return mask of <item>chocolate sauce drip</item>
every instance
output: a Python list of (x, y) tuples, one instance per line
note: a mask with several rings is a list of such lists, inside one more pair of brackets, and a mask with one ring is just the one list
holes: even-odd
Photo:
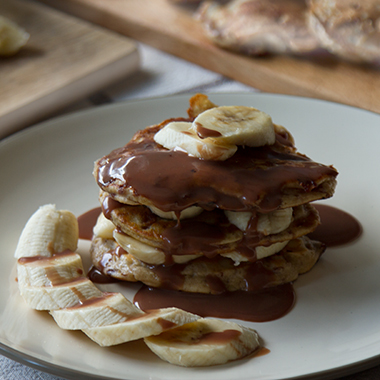
[(194, 252), (202, 252), (206, 257), (210, 258), (215, 257), (218, 251), (218, 245), (228, 233), (232, 233), (239, 229), (229, 222), (224, 213), (220, 210), (214, 210), (207, 213), (207, 219), (203, 213), (201, 217), (195, 217), (188, 219), (182, 220), (173, 228), (168, 228), (163, 231), (162, 235), (165, 247), (164, 250), (168, 256), (172, 256), (173, 254), (180, 255), (194, 254)]
[(146, 197), (157, 207), (164, 211), (180, 211), (192, 205), (197, 204), (207, 209), (218, 208), (239, 211), (256, 208), (263, 212), (268, 212), (277, 208), (281, 203), (283, 187), (290, 183), (298, 183), (301, 187), (300, 191), (309, 192), (317, 187), (316, 182), (328, 178), (334, 177), (338, 174), (334, 168), (313, 162), (306, 156), (296, 153), (294, 148), (284, 144), (285, 136), (278, 135), (275, 145), (256, 148), (242, 147), (229, 159), (221, 162), (199, 159), (178, 151), (168, 151), (155, 143), (151, 134), (145, 134), (139, 142), (131, 142), (124, 147), (113, 151), (107, 156), (100, 160), (97, 180), (100, 187), (105, 188), (116, 181), (121, 185), (120, 191), (124, 188), (132, 188), (135, 195)]
[[(69, 283), (83, 280), (83, 270), (80, 268), (76, 268), (77, 276), (70, 281), (60, 273), (60, 271), (53, 266), (45, 267), (45, 274), (47, 278), (50, 282), (49, 286), (58, 286), (64, 284), (69, 284)], [(56, 253), (52, 256), (48, 257), (39, 255), (35, 256), (27, 257), (22, 257), (18, 259), (18, 263), (22, 265), (26, 265), (34, 263), (44, 265), (44, 263), (53, 263), (56, 258), (73, 255), (75, 254), (69, 250), (64, 250), (66, 251)]]
[(199, 123), (195, 123), (196, 127), (196, 131), (199, 138), (204, 139), (210, 137), (219, 137), (222, 135), (219, 131), (203, 127), (203, 125)]
[(93, 228), (95, 225), (98, 217), (102, 211), (100, 207), (96, 207), (79, 216), (78, 218), (79, 236), (80, 239), (89, 240), (91, 240), (93, 235)]
[(94, 283), (102, 284), (115, 283), (120, 281), (110, 276), (103, 273), (98, 269), (96, 267), (92, 266), (88, 272), (87, 277)]
[(111, 213), (114, 209), (124, 206), (121, 203), (108, 196), (109, 197), (105, 197), (104, 201), (102, 203), (101, 208), (104, 215), (107, 219), (111, 219)]
[(358, 220), (344, 211), (328, 205), (316, 204), (315, 206), (319, 213), (321, 221), (321, 225), (317, 227), (315, 231), (308, 235), (312, 239), (320, 241), (324, 243), (329, 247), (339, 246), (351, 243), (360, 237), (363, 231), (362, 227)]

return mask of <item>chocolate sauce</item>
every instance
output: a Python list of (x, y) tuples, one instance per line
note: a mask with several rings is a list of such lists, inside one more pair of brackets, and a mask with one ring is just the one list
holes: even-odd
[(235, 340), (238, 339), (241, 334), (241, 332), (237, 330), (231, 329), (227, 329), (227, 330), (216, 332), (212, 332), (205, 334), (204, 334), (194, 343), (197, 344), (224, 344)]
[(316, 204), (315, 207), (319, 212), (321, 223), (314, 232), (308, 235), (311, 239), (320, 241), (324, 243), (329, 247), (341, 246), (352, 242), (359, 238), (363, 232), (362, 227), (358, 220), (351, 215), (344, 211), (328, 205)]
[[(271, 280), (272, 273), (264, 268), (260, 261), (250, 265), (251, 269), (247, 272), (245, 281), (247, 285), (246, 291), (226, 292), (224, 285), (217, 277), (209, 275), (206, 280), (214, 294), (210, 295), (186, 293), (174, 290), (183, 286), (184, 277), (181, 273), (185, 265), (177, 264), (173, 266), (162, 265), (151, 268), (159, 277), (163, 284), (163, 289), (153, 289), (143, 286), (136, 295), (134, 300), (143, 311), (165, 307), (175, 306), (203, 316), (209, 316), (225, 318), (233, 318), (257, 322), (262, 322), (277, 319), (286, 314), (292, 307), (295, 301), (295, 294), (291, 284), (287, 284), (263, 289)], [(358, 238), (362, 232), (361, 224), (351, 215), (334, 207), (317, 204), (316, 206), (321, 216), (321, 226), (308, 237), (324, 242), (329, 246), (335, 246), (351, 242)], [(118, 281), (96, 269), (92, 268), (89, 273), (89, 277), (93, 282), (102, 283)], [(111, 259), (113, 255), (121, 255), (120, 251), (106, 253), (102, 261), (105, 267), (106, 262)], [(252, 231), (256, 222), (254, 215), (251, 220)], [(25, 258), (19, 260), (31, 261), (40, 259), (38, 258)], [(119, 207), (117, 203), (113, 203), (112, 207)]]
[[(55, 259), (63, 256), (76, 255), (71, 251), (67, 250), (57, 253), (50, 257), (42, 256), (41, 255), (29, 257), (22, 257), (17, 260), (20, 265), (29, 265), (35, 263), (37, 267), (39, 265), (44, 265), (44, 263), (53, 263)], [(68, 279), (61, 274), (59, 270), (52, 265), (45, 268), (45, 277), (49, 280), (49, 284), (44, 286), (57, 286), (68, 283)], [(76, 273), (77, 271), (77, 276), (72, 281), (82, 280), (83, 271), (81, 268), (77, 268)]]
[(180, 255), (192, 254), (195, 252), (202, 252), (206, 257), (210, 258), (215, 257), (218, 251), (218, 245), (228, 233), (234, 233), (239, 229), (229, 222), (223, 211), (219, 210), (214, 210), (189, 219), (182, 220), (173, 228), (168, 228), (163, 231), (162, 236), (164, 240), (164, 251), (171, 255), (175, 254)]
[(199, 138), (203, 139), (211, 137), (219, 137), (223, 135), (219, 132), (219, 131), (203, 127), (203, 125), (199, 123), (195, 123), (196, 127), (196, 131)]
[(144, 286), (137, 292), (134, 298), (134, 303), (143, 310), (156, 309), (166, 307), (177, 307), (204, 317), (231, 318), (255, 322), (264, 322), (274, 320), (280, 318), (289, 312), (292, 308), (295, 302), (295, 294), (292, 284), (286, 284), (268, 288), (253, 292), (240, 291), (234, 292), (226, 292), (215, 295), (195, 293), (187, 293), (165, 289), (151, 288)]
[(119, 280), (115, 278), (108, 275), (104, 274), (99, 270), (96, 267), (92, 266), (88, 272), (87, 277), (94, 283), (103, 284), (114, 283), (119, 282)]
[(18, 262), (21, 264), (26, 264), (39, 261), (50, 261), (55, 258), (60, 257), (73, 255), (76, 253), (74, 253), (70, 250), (67, 249), (67, 250), (53, 254), (53, 256), (45, 256), (39, 255), (26, 257), (22, 257), (18, 259)]
[(100, 188), (106, 188), (116, 182), (121, 194), (125, 189), (132, 190), (136, 196), (143, 196), (150, 200), (155, 206), (164, 211), (180, 211), (192, 205), (196, 204), (207, 209), (218, 208), (239, 211), (256, 208), (260, 211), (267, 212), (274, 210), (281, 204), (283, 188), (290, 183), (295, 183), (301, 186), (300, 193), (312, 191), (318, 187), (317, 182), (326, 178), (336, 177), (337, 173), (334, 168), (316, 163), (304, 156), (295, 152), (295, 149), (282, 143), (284, 136), (279, 136), (274, 145), (256, 148), (240, 147), (232, 157), (222, 162), (199, 159), (178, 151), (167, 151), (154, 142), (152, 134), (145, 133), (138, 142), (133, 141), (122, 148), (115, 150), (98, 162), (97, 179)]
[(91, 240), (93, 235), (93, 227), (95, 226), (97, 219), (101, 212), (102, 211), (100, 207), (96, 207), (79, 216), (77, 219), (78, 220), (79, 232), (79, 238), (82, 239), (87, 240)]

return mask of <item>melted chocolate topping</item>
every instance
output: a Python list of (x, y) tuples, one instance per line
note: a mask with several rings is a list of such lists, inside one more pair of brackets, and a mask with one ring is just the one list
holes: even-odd
[(275, 145), (256, 148), (240, 147), (232, 157), (224, 161), (215, 161), (199, 159), (178, 151), (169, 151), (154, 142), (153, 138), (156, 128), (152, 132), (146, 131), (122, 148), (117, 149), (99, 161), (99, 168), (97, 172), (97, 180), (100, 187), (104, 189), (115, 183), (121, 195), (125, 189), (132, 190), (136, 196), (144, 196), (162, 211), (180, 211), (192, 205), (196, 204), (207, 210), (218, 208), (239, 211), (250, 209), (258, 209), (262, 212), (268, 212), (277, 208), (281, 203), (284, 186), (295, 183), (300, 187), (300, 193), (309, 192), (317, 188), (320, 181), (329, 177), (336, 178), (337, 172), (333, 167), (315, 163), (307, 157), (296, 152), (285, 135), (278, 134)]

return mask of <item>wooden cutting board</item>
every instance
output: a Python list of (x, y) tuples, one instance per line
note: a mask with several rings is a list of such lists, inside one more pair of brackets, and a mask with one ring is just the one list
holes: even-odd
[(41, 0), (63, 10), (129, 36), (209, 69), (267, 92), (283, 93), (325, 99), (359, 107), (380, 113), (380, 69), (359, 66), (336, 60), (324, 61), (301, 59), (281, 56), (277, 57), (255, 58), (247, 57), (220, 49), (209, 42), (205, 36), (199, 23), (193, 16), (193, 9), (173, 4), (168, 0)]
[(19, 24), (31, 35), (26, 46), (15, 56), (8, 58), (0, 58), (0, 138), (46, 117), (59, 109), (75, 102), (128, 75), (139, 67), (139, 56), (136, 44), (126, 37), (61, 12), (39, 3), (21, 0), (0, 0), (0, 14)]

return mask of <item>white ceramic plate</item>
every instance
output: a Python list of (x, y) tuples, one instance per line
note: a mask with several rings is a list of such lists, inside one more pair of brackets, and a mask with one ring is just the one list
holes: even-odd
[[(18, 295), (13, 254), (20, 233), (29, 216), (42, 204), (55, 203), (58, 208), (71, 209), (77, 216), (97, 205), (98, 188), (91, 174), (94, 160), (127, 142), (135, 131), (172, 116), (186, 116), (189, 95), (132, 102), (103, 107), (52, 120), (19, 133), (0, 143), (1, 180), (0, 225), (1, 236), (0, 245), (0, 347), (3, 354), (24, 363), (67, 378), (82, 379), (179, 380), (215, 380), (259, 380), (303, 378), (312, 379), (331, 379), (380, 363), (380, 239), (379, 228), (380, 202), (379, 148), (380, 134), (380, 116), (369, 112), (327, 102), (283, 96), (252, 94), (214, 94), (210, 99), (220, 105), (252, 105), (270, 114), (275, 122), (286, 126), (295, 137), (298, 149), (318, 161), (336, 166), (340, 172), (336, 194), (328, 203), (343, 209), (352, 214), (363, 224), (364, 235), (352, 245), (328, 250), (314, 269), (295, 283), (298, 299), (296, 306), (288, 315), (276, 321), (258, 324), (242, 322), (257, 329), (271, 353), (264, 356), (216, 367), (187, 369), (170, 365), (157, 358), (140, 341), (111, 348), (101, 348), (81, 333), (60, 330), (48, 313), (30, 310)], [(103, 285), (103, 289), (124, 292), (130, 300), (136, 288), (117, 284)], [(87, 245), (82, 243), (80, 250), (86, 263)]]

